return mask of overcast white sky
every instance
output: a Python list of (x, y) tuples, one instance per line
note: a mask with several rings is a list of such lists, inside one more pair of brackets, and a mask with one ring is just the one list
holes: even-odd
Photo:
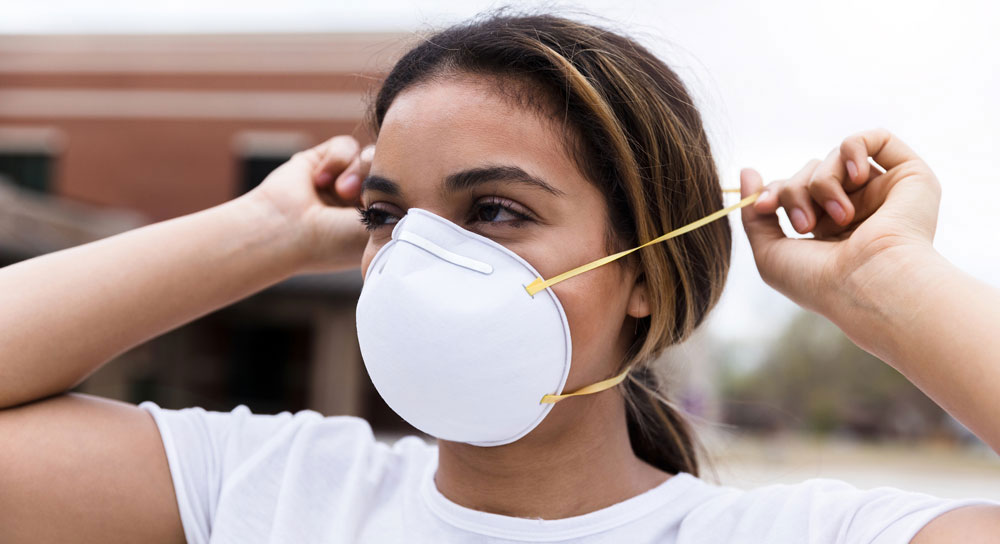
[[(1000, 32), (1000, 8), (993, 2), (844, 1), (820, 3), (780, 0), (754, 2), (597, 0), (582, 2), (512, 2), (517, 6), (546, 6), (557, 12), (575, 8), (605, 17), (658, 52), (680, 72), (692, 88), (706, 118), (726, 186), (737, 187), (739, 167), (755, 166), (769, 179), (789, 176), (811, 158), (821, 158), (848, 133), (883, 125), (902, 137), (926, 159), (943, 183), (944, 193), (936, 245), (938, 250), (967, 271), (1000, 287), (1000, 236), (994, 219), (1000, 198), (997, 164), (1000, 160)], [(401, 0), (167, 1), (160, 2), (52, 0), (46, 1), (0, 0), (0, 33), (91, 32), (408, 31), (439, 26), (506, 3), (469, 0), (410, 2)], [(760, 282), (740, 227), (734, 222), (737, 232), (733, 267), (724, 301), (710, 325), (714, 333), (745, 338), (773, 333), (792, 305)]]

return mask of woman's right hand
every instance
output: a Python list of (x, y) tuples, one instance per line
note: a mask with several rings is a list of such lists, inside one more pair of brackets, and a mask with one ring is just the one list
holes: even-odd
[(302, 257), (298, 272), (327, 272), (354, 268), (360, 265), (361, 256), (368, 238), (367, 232), (358, 220), (356, 209), (359, 202), (361, 180), (368, 174), (375, 147), (369, 146), (362, 150), (356, 139), (341, 134), (314, 147), (297, 153), (275, 170), (257, 187), (244, 196), (264, 204), (266, 208), (275, 211), (292, 227), (291, 232), (295, 233), (296, 254)]
[(297, 273), (358, 267), (367, 236), (354, 209), (359, 196), (361, 177), (367, 175), (371, 152), (362, 153), (355, 139), (342, 135), (295, 155), (251, 191), (233, 201), (72, 248), (43, 255), (0, 268), (0, 508), (0, 542), (184, 542), (184, 532), (162, 442), (152, 417), (137, 406), (77, 395), (62, 395), (116, 356), (149, 339), (269, 287)]

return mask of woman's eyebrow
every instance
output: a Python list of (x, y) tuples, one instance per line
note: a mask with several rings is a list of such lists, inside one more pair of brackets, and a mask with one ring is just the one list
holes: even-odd
[[(445, 188), (450, 191), (468, 190), (485, 183), (494, 182), (511, 182), (525, 184), (545, 191), (557, 196), (563, 196), (565, 193), (538, 177), (529, 174), (519, 167), (507, 165), (487, 166), (465, 170), (448, 175), (445, 179)], [(393, 196), (401, 196), (401, 186), (396, 182), (384, 177), (376, 175), (368, 175), (361, 184), (361, 192), (372, 191), (377, 191)]]
[(367, 191), (376, 191), (397, 197), (401, 195), (401, 190), (399, 184), (386, 178), (376, 175), (369, 174), (362, 182), (360, 192), (363, 193)]
[(498, 165), (481, 167), (462, 171), (448, 175), (445, 179), (445, 187), (451, 191), (468, 190), (478, 185), (490, 182), (512, 182), (526, 184), (543, 190), (557, 196), (566, 194), (540, 178), (529, 174), (519, 167), (510, 165)]

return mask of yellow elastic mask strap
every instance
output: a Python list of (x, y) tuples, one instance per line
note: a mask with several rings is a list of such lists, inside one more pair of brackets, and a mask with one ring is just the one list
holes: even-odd
[[(678, 236), (694, 230), (723, 217), (735, 210), (740, 209), (752, 203), (758, 198), (760, 190), (734, 204), (711, 214), (703, 218), (674, 230), (634, 248), (601, 258), (558, 275), (548, 280), (538, 277), (525, 287), (529, 295), (533, 296), (544, 289), (570, 278), (612, 262), (640, 249)], [(724, 189), (723, 192), (739, 192), (739, 189)]]
[(543, 396), (540, 402), (542, 404), (552, 404), (569, 397), (591, 394), (609, 389), (621, 383), (626, 377), (631, 368), (629, 367), (617, 376), (591, 384), (573, 392), (557, 395), (548, 394)]

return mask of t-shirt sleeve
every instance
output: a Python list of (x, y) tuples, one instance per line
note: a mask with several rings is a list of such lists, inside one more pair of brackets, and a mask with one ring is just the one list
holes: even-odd
[(1000, 505), (1000, 503), (984, 499), (946, 499), (922, 493), (902, 491), (894, 488), (882, 487), (863, 492), (865, 500), (861, 501), (852, 515), (848, 529), (852, 535), (856, 535), (857, 540), (847, 539), (843, 542), (870, 542), (874, 544), (900, 544), (909, 543), (912, 539), (924, 526), (935, 518), (951, 510), (965, 506), (984, 504)]
[[(749, 505), (743, 513), (747, 515), (756, 509), (757, 519), (767, 520), (765, 532), (770, 535), (783, 535), (775, 541), (790, 541), (793, 534), (798, 534), (800, 541), (846, 544), (906, 544), (928, 523), (939, 515), (959, 507), (978, 504), (1000, 504), (987, 499), (946, 499), (926, 494), (885, 487), (863, 490), (842, 481), (830, 479), (814, 479), (793, 485), (774, 485), (750, 491), (741, 500)], [(797, 528), (802, 524), (805, 535)]]
[(163, 409), (149, 400), (138, 405), (152, 415), (159, 429), (168, 461), (186, 539), (191, 544), (208, 543), (223, 483), (231, 474), (268, 444), (269, 439), (306, 420), (323, 418), (317, 412), (305, 411), (294, 414), (287, 412), (275, 415), (254, 414), (243, 404), (228, 412), (215, 412), (196, 407), (177, 410)]

